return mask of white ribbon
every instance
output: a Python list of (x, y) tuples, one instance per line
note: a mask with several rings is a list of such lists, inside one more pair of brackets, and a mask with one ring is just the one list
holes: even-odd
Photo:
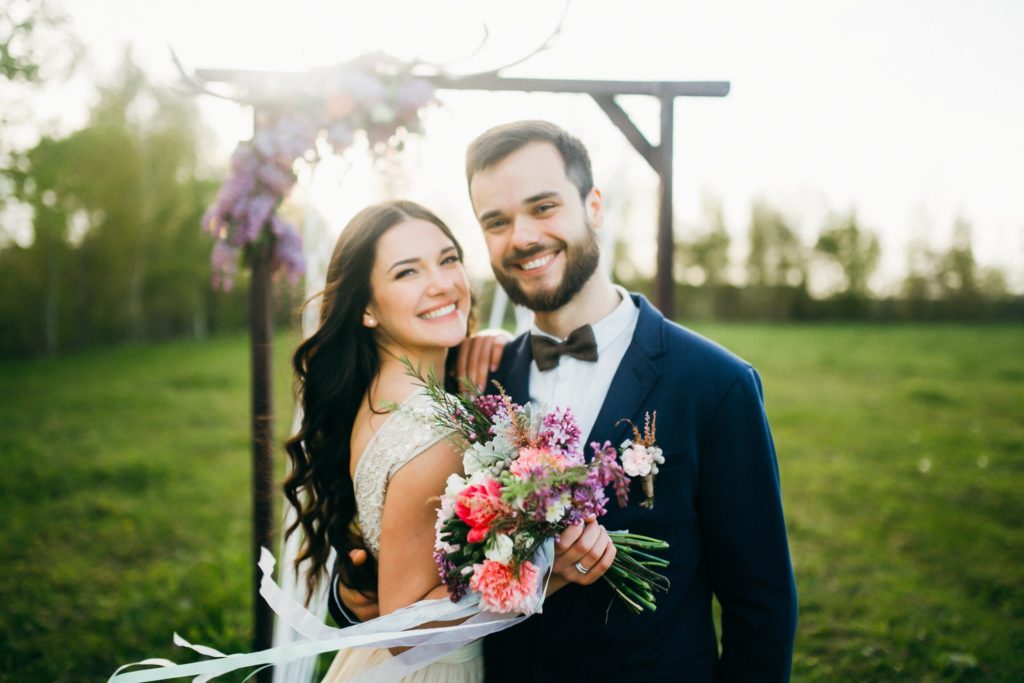
[[(480, 611), (478, 594), (470, 592), (456, 604), (445, 598), (421, 601), (382, 617), (342, 629), (327, 626), (288, 594), (271, 578), (275, 562), (272, 554), (263, 547), (259, 564), (262, 574), (260, 593), (281, 621), (302, 635), (305, 640), (257, 652), (226, 654), (206, 646), (194, 645), (174, 633), (174, 643), (214, 659), (179, 665), (165, 659), (148, 659), (118, 667), (107, 683), (142, 683), (195, 675), (194, 683), (204, 683), (224, 673), (251, 666), (280, 664), (328, 652), (357, 647), (412, 647), (406, 651), (360, 674), (354, 681), (393, 680), (409, 674), (480, 638), (523, 622), (529, 615), (517, 616)], [(553, 539), (548, 539), (538, 551), (533, 563), (547, 576), (553, 563)], [(415, 628), (425, 623), (467, 618), (463, 623), (446, 627)], [(539, 605), (542, 605), (547, 585), (546, 580), (538, 585)], [(130, 667), (150, 665), (156, 668), (125, 672)]]

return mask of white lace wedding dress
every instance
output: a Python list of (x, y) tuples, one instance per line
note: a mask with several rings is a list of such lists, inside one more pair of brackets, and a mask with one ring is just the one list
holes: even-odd
[[(367, 445), (356, 467), (354, 478), (354, 488), (360, 525), (366, 545), (375, 558), (379, 556), (381, 518), (388, 482), (402, 466), (448, 435), (434, 423), (429, 397), (419, 389), (406, 399), (386, 420)], [(475, 683), (483, 680), (483, 661), (482, 642), (476, 641), (400, 680), (412, 683)], [(341, 683), (393, 657), (387, 649), (355, 648), (338, 652), (322, 683)]]

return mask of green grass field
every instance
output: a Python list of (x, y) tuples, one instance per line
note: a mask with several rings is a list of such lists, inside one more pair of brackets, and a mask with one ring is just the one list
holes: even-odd
[[(753, 362), (761, 371), (782, 469), (783, 490), (801, 601), (794, 681), (1022, 681), (1024, 665), (1024, 327), (705, 325), (698, 329)], [(0, 363), (0, 511), (0, 681), (103, 681), (118, 664), (154, 655), (187, 661), (186, 653), (171, 645), (171, 633), (230, 652), (249, 648), (251, 561), (249, 555), (248, 349), (244, 338), (94, 351), (63, 359)], [(281, 438), (289, 426), (292, 411), (287, 357), (293, 340), (280, 336), (276, 349), (276, 404)]]

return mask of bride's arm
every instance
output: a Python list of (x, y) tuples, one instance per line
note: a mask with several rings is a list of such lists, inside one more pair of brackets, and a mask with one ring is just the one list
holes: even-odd
[(445, 439), (416, 456), (395, 473), (388, 484), (382, 515), (378, 575), (378, 597), (381, 615), (387, 614), (422, 599), (444, 597), (447, 593), (439, 578), (436, 566), (433, 560), (436, 512), (439, 502), (438, 497), (444, 492), (447, 479), (452, 473), (461, 473), (461, 458)]

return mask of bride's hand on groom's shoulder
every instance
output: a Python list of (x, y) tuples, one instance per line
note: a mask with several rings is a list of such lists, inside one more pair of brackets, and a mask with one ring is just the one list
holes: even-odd
[(505, 346), (514, 336), (502, 329), (487, 329), (478, 332), (468, 338), (459, 346), (455, 372), (459, 379), (468, 377), (480, 392), (484, 390), (489, 374), (497, 370)]
[(606, 530), (593, 517), (584, 523), (568, 527), (558, 535), (555, 546), (555, 560), (552, 572), (566, 583), (574, 583), (582, 585), (589, 585), (599, 580), (610, 568), (616, 556), (616, 549)]

